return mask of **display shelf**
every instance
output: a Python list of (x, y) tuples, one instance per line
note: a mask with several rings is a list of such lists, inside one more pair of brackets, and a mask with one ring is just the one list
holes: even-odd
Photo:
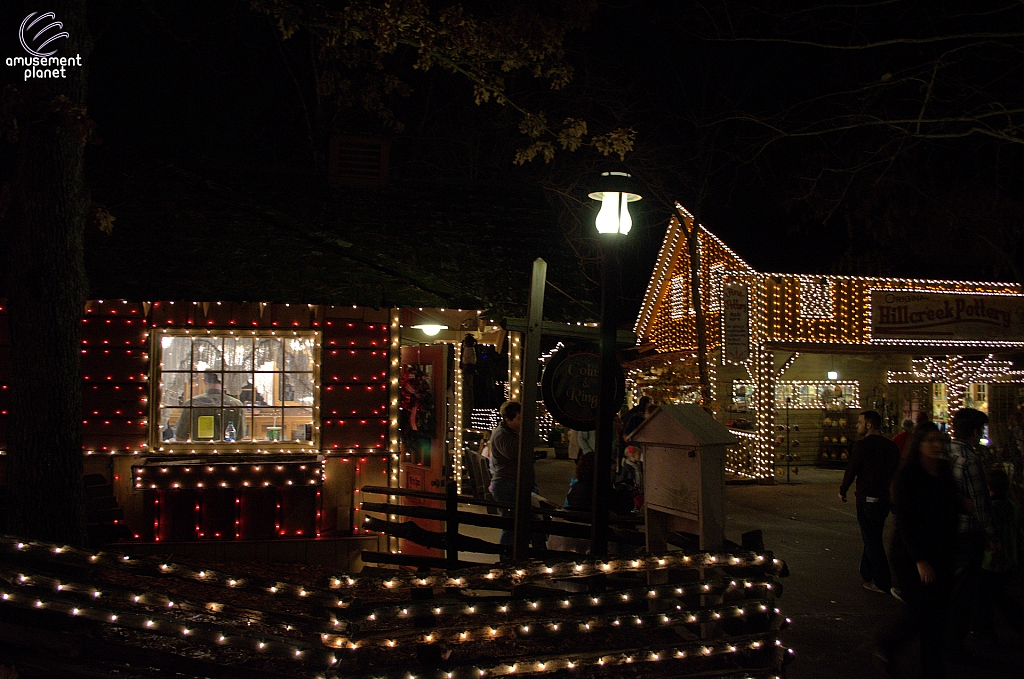
[(856, 413), (854, 409), (844, 408), (830, 408), (822, 411), (821, 432), (816, 460), (816, 466), (823, 468), (845, 468), (848, 463), (856, 433)]

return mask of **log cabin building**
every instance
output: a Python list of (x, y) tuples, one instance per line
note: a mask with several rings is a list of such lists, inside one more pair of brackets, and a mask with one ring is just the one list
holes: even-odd
[[(91, 296), (82, 317), (83, 453), (93, 527), (105, 526), (104, 537), (133, 552), (327, 563), (357, 571), (360, 550), (398, 551), (399, 542), (362, 529), (361, 487), (380, 486), (435, 490), (453, 464), (462, 480), (463, 433), (474, 425), (488, 428), (507, 389), (516, 390), (520, 339), (497, 326), (499, 317), (523, 314), (533, 258), (549, 260), (549, 279), (580, 297), (578, 267), (563, 238), (550, 238), (553, 217), (540, 194), (506, 188), (403, 184), (372, 188), (325, 187), (295, 176), (200, 179), (173, 167), (134, 167), (131, 172), (106, 166), (93, 193), (117, 208), (114, 232), (87, 232), (86, 261)], [(461, 343), (468, 333), (477, 339), (488, 382), (476, 391), (477, 410), (462, 407)], [(2, 486), (7, 409), (4, 397), (10, 371), (3, 296), (0, 290), (0, 482)], [(552, 300), (547, 314), (581, 321), (580, 312)], [(396, 497), (376, 495), (366, 500), (399, 502)]]
[[(710, 409), (741, 441), (727, 456), (727, 471), (736, 477), (771, 482), (787, 463), (845, 468), (861, 408), (879, 410), (889, 431), (897, 431), (903, 420), (923, 412), (944, 427), (957, 408), (970, 405), (990, 414), (989, 439), (997, 449), (1010, 447), (1010, 416), (1024, 404), (1024, 295), (1018, 283), (760, 272), (707, 228), (698, 224), (696, 269), (711, 396)], [(692, 300), (691, 259), (686, 236), (694, 218), (679, 204), (670, 223), (635, 326), (642, 357), (629, 364), (629, 379), (636, 395), (646, 394), (663, 403), (700, 401), (697, 329), (698, 310)]]

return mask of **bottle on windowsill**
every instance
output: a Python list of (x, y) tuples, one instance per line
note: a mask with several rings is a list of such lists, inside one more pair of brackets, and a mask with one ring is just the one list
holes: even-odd
[(229, 422), (225, 428), (224, 437), (225, 442), (234, 442), (236, 439), (236, 430), (233, 423)]

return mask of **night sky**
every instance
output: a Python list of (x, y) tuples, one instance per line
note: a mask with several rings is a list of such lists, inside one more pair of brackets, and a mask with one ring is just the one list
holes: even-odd
[[(839, 5), (756, 2), (653, 3), (624, 0), (594, 3), (586, 29), (569, 32), (564, 47), (576, 74), (568, 88), (556, 93), (526, 75), (509, 75), (508, 92), (530, 110), (543, 110), (553, 122), (569, 115), (587, 120), (592, 133), (628, 126), (636, 130), (636, 147), (623, 161), (644, 195), (629, 242), (622, 247), (625, 307), (631, 315), (638, 307), (675, 200), (682, 202), (753, 265), (761, 270), (1020, 280), (1024, 272), (1021, 244), (1024, 219), (1021, 117), (1021, 34), (1006, 30), (1024, 21), (1024, 6), (1009, 0), (967, 3), (919, 1)], [(226, 0), (101, 1), (88, 3), (95, 47), (90, 64), (89, 107), (103, 144), (89, 150), (89, 161), (122, 154), (175, 163), (197, 171), (238, 167), (322, 173), (325, 133), (378, 135), (392, 140), (391, 181), (543, 187), (563, 226), (591, 220), (595, 206), (585, 198), (590, 178), (613, 161), (588, 148), (518, 168), (511, 159), (527, 141), (517, 130), (519, 114), (492, 103), (476, 106), (467, 80), (439, 69), (415, 71), (408, 50), (384, 56), (380, 72), (358, 66), (347, 72), (353, 96), (324, 120), (308, 114), (316, 96), (310, 36), (301, 29), (283, 42), (269, 19), (252, 11), (249, 2)], [(362, 110), (360, 93), (380, 86), (382, 74), (398, 76), (403, 85), (379, 99), (386, 116)], [(506, 10), (507, 3), (470, 2), (466, 8), (486, 18)], [(549, 15), (580, 3), (524, 3)], [(17, 41), (10, 29), (3, 35), (3, 53), (13, 53)], [(3, 26), (17, 26), (16, 9), (6, 9)], [(891, 40), (888, 46), (860, 49), (824, 48), (857, 46)]]

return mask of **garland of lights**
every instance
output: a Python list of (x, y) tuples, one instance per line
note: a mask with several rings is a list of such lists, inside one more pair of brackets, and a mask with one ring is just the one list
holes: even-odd
[[(21, 542), (3, 536), (0, 549), (61, 564), (141, 571), (231, 589), (295, 597), (309, 604), (341, 607), (325, 620), (291, 614), (259, 613), (262, 623), (289, 633), (317, 633), (322, 647), (290, 637), (240, 631), (231, 626), (253, 616), (251, 611), (211, 601), (175, 600), (158, 593), (134, 594), (118, 587), (101, 588), (8, 569), (0, 570), (0, 576), (17, 592), (0, 587), (0, 602), (23, 608), (44, 609), (120, 627), (301, 661), (328, 668), (354, 658), (351, 654), (435, 644), (456, 645), (500, 639), (557, 638), (606, 630), (681, 627), (757, 616), (757, 626), (768, 624), (764, 632), (715, 641), (701, 640), (660, 649), (640, 648), (523, 658), (488, 665), (472, 664), (418, 674), (407, 669), (388, 669), (375, 677), (475, 678), (678, 660), (771, 650), (779, 665), (788, 653), (776, 635), (790, 623), (772, 603), (777, 584), (771, 579), (719, 577), (701, 582), (656, 585), (606, 593), (564, 594), (558, 599), (525, 600), (507, 599), (460, 602), (385, 602), (358, 610), (332, 592), (279, 581), (273, 584), (179, 564), (153, 562), (110, 552), (94, 553), (48, 543)], [(673, 554), (591, 563), (530, 564), (471, 571), (468, 576), (429, 575), (416, 577), (400, 571), (389, 576), (334, 577), (331, 586), (387, 591), (400, 586), (470, 586), (479, 579), (521, 583), (535, 577), (556, 578), (629, 571), (641, 573), (673, 568), (755, 567), (762, 573), (782, 573), (785, 564), (767, 554)], [(393, 622), (411, 622), (427, 612), (436, 616), (505, 616), (504, 621), (456, 626), (437, 624), (434, 630), (396, 631)], [(721, 603), (685, 610), (678, 598), (688, 596), (711, 597)], [(209, 616), (213, 621), (175, 620), (178, 611)], [(662, 600), (671, 608), (653, 613), (648, 602)], [(623, 605), (646, 607), (646, 612), (617, 612)], [(372, 625), (362, 634), (355, 625)], [(508, 616), (527, 617), (513, 622)]]
[(771, 620), (789, 625), (789, 618), (781, 619), (779, 610), (764, 603), (747, 602), (743, 604), (728, 604), (687, 611), (677, 604), (675, 611), (641, 614), (610, 613), (603, 616), (573, 617), (561, 617), (504, 624), (490, 624), (479, 627), (426, 632), (415, 630), (399, 633), (392, 629), (354, 636), (326, 633), (322, 635), (323, 643), (328, 646), (353, 650), (369, 648), (387, 649), (412, 643), (433, 644), (456, 644), (495, 640), (501, 638), (521, 638), (527, 636), (570, 636), (605, 629), (627, 627), (644, 628), (701, 624), (721, 621), (724, 617), (745, 618), (749, 612), (768, 614)]
[(512, 599), (485, 600), (468, 604), (462, 602), (448, 603), (435, 601), (407, 603), (403, 602), (392, 605), (379, 605), (369, 614), (348, 609), (337, 612), (338, 616), (350, 621), (374, 623), (403, 619), (411, 619), (419, 615), (429, 614), (454, 616), (535, 613), (539, 610), (585, 608), (589, 610), (601, 610), (633, 601), (653, 600), (679, 597), (693, 594), (715, 596), (740, 593), (745, 595), (777, 591), (779, 585), (772, 580), (758, 580), (722, 577), (684, 584), (668, 584), (633, 588), (604, 594), (589, 594), (567, 595), (557, 599), (532, 601)]

